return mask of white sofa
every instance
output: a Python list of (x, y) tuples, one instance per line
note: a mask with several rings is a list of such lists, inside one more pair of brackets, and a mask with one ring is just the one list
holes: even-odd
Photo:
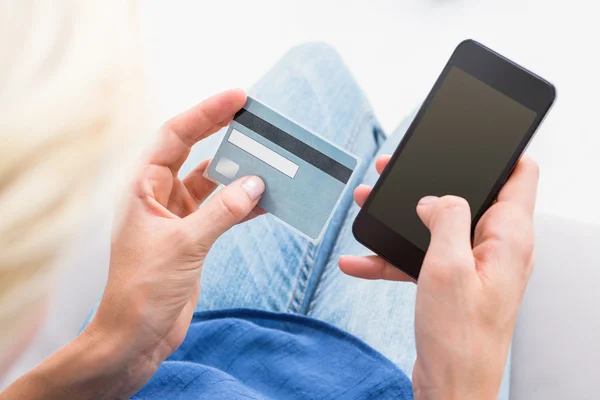
[(600, 394), (596, 386), (600, 371), (600, 260), (596, 252), (600, 247), (600, 226), (586, 225), (550, 216), (538, 215), (536, 221), (536, 265), (520, 313), (513, 343), (513, 353), (511, 377), (511, 400), (600, 399)]

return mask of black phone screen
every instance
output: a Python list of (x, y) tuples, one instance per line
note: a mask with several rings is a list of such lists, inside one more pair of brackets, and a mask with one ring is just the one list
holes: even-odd
[(366, 212), (426, 252), (430, 239), (429, 232), (416, 213), (417, 202), (423, 197), (429, 195), (455, 195), (465, 198), (470, 205), (473, 218), (477, 215), (522, 141), (536, 119), (537, 113), (473, 76), (456, 66), (451, 66), (431, 100), (429, 106), (422, 114), (398, 156), (390, 164), (384, 181), (369, 202)]

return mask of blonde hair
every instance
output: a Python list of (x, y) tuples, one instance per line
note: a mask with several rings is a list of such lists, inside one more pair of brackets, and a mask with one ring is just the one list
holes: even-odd
[(138, 12), (136, 4), (119, 0), (72, 0), (68, 1), (0, 0), (0, 361), (8, 352), (31, 308), (47, 295), (51, 284), (52, 266), (61, 248), (72, 234), (82, 213), (89, 187), (108, 148), (140, 128), (141, 115), (144, 111)]

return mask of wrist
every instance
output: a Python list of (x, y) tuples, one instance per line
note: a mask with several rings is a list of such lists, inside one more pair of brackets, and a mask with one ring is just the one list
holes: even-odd
[(481, 387), (473, 388), (463, 388), (451, 385), (445, 386), (441, 386), (434, 388), (424, 388), (413, 383), (413, 388), (414, 398), (417, 400), (437, 400), (441, 399), (448, 400), (496, 400), (498, 397), (498, 390), (490, 388)]
[[(162, 362), (171, 352), (163, 346), (160, 341), (146, 341), (139, 337), (139, 330), (133, 328), (133, 324), (111, 324), (107, 326), (98, 318), (94, 318), (78, 338), (81, 353), (89, 354), (84, 363), (89, 366), (93, 366), (93, 373), (86, 376), (84, 385), (103, 395), (97, 398), (129, 398), (139, 390), (154, 374)], [(108, 389), (110, 392), (101, 392)]]
[(129, 398), (143, 386), (154, 374), (164, 358), (160, 357), (155, 349), (138, 349), (135, 345), (134, 337), (129, 335), (125, 332), (104, 332), (96, 327), (93, 321), (76, 340), (78, 344), (77, 352), (81, 355), (85, 355), (81, 363), (84, 368), (89, 368), (90, 372), (85, 374), (80, 381), (81, 392), (88, 390), (97, 395), (88, 398)]
[(128, 399), (134, 394), (152, 377), (162, 360), (156, 357), (154, 353), (140, 353), (131, 345), (123, 334), (114, 332), (106, 334), (91, 324), (87, 329), (72, 342), (58, 351), (35, 368), (14, 382), (0, 397), (4, 399), (3, 394), (6, 398), (51, 399), (77, 398), (88, 399)]
[(495, 381), (485, 379), (485, 377), (479, 374), (469, 374), (461, 376), (455, 372), (458, 368), (452, 368), (444, 373), (438, 370), (437, 372), (428, 374), (420, 370), (416, 364), (413, 373), (413, 386), (414, 398), (418, 400), (435, 400), (439, 399), (450, 400), (496, 400), (498, 396), (499, 386)]

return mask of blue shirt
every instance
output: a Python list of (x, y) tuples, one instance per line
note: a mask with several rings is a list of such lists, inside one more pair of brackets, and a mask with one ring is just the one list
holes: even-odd
[(271, 313), (253, 310), (238, 309), (196, 313), (184, 342), (160, 367), (151, 380), (132, 399), (277, 399), (413, 399), (411, 382), (393, 363), (357, 338), (321, 321), (296, 315)]

